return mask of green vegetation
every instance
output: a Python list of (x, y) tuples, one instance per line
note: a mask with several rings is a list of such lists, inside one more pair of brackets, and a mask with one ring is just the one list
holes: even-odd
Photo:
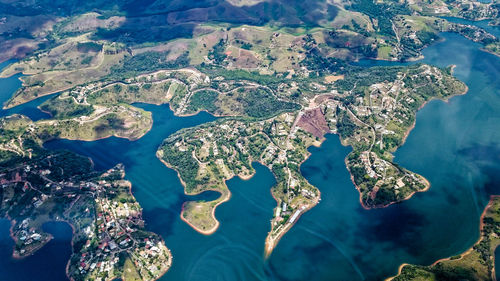
[(181, 55), (174, 60), (168, 60), (167, 57), (170, 52), (165, 52), (161, 53), (157, 52), (146, 52), (132, 56), (126, 56), (121, 64), (112, 67), (108, 79), (113, 80), (132, 77), (144, 73), (150, 72), (161, 69), (181, 68), (189, 65), (188, 52)]
[[(47, 151), (41, 147), (42, 140), (38, 138), (35, 127), (26, 117), (14, 116), (0, 119), (0, 130), (4, 133), (0, 143), (0, 152), (7, 151), (13, 152), (0, 162), (0, 181), (2, 182), (0, 212), (0, 216), (13, 220), (12, 235), (15, 239), (14, 256), (20, 258), (32, 255), (50, 241), (51, 235), (43, 231), (44, 223), (52, 221), (66, 221), (73, 227), (73, 250), (67, 270), (68, 276), (73, 280), (92, 280), (107, 277), (113, 279), (141, 276), (138, 280), (155, 280), (166, 272), (171, 264), (171, 255), (159, 236), (145, 230), (141, 215), (142, 210), (130, 191), (130, 183), (124, 180), (124, 167), (119, 165), (102, 174), (93, 170), (93, 164), (89, 159), (67, 151)], [(102, 269), (97, 264), (106, 265)]]
[(500, 232), (500, 197), (492, 197), (484, 212), (482, 220), (483, 224), (480, 240), (470, 249), (460, 256), (452, 257), (448, 259), (441, 260), (430, 266), (408, 265), (404, 265), (401, 271), (396, 277), (392, 278), (393, 281), (408, 281), (435, 280), (439, 281), (443, 280), (495, 280), (493, 268), (494, 254), (495, 250), (500, 244), (500, 239), (497, 237)]
[(217, 101), (218, 94), (216, 91), (206, 90), (202, 90), (194, 93), (191, 97), (189, 105), (187, 109), (190, 111), (195, 112), (201, 110), (206, 110), (210, 112), (214, 112), (217, 110), (217, 106), (215, 105), (216, 99)]
[(94, 108), (90, 105), (85, 105), (77, 103), (73, 98), (69, 97), (65, 98), (61, 98), (60, 96), (56, 96), (47, 101), (40, 105), (40, 109), (48, 113), (53, 117), (57, 119), (64, 119), (72, 117), (85, 116), (90, 115), (94, 112)]
[(214, 45), (212, 49), (208, 54), (208, 58), (214, 61), (214, 63), (218, 64), (220, 65), (227, 57), (226, 53), (225, 55), (225, 50), (226, 44), (224, 40), (222, 39), (220, 39), (218, 43)]
[(103, 47), (103, 45), (101, 44), (90, 41), (91, 42), (78, 42), (77, 45), (77, 49), (78, 51), (83, 53), (94, 52), (98, 52), (102, 51)]
[(392, 162), (393, 157), (392, 153), (402, 144), (407, 136), (408, 130), (414, 125), (416, 112), (424, 103), (434, 98), (445, 99), (451, 96), (464, 93), (466, 89), (465, 85), (451, 76), (448, 70), (418, 64), (407, 67), (379, 67), (353, 71), (344, 79), (337, 82), (339, 89), (348, 94), (343, 99), (343, 106), (337, 107), (333, 116), (337, 116), (337, 131), (340, 135), (343, 143), (351, 145), (354, 149), (347, 159), (347, 165), (355, 183), (361, 194), (361, 200), (366, 207), (384, 206), (405, 199), (414, 192), (424, 190), (428, 185), (425, 179), (399, 166)]
[[(151, 113), (135, 107), (133, 103), (169, 104), (176, 115), (185, 116), (204, 110), (221, 118), (215, 122), (179, 131), (165, 140), (158, 151), (158, 157), (178, 173), (187, 193), (192, 194), (214, 189), (222, 194), (217, 200), (185, 203), (180, 217), (205, 234), (213, 232), (219, 225), (213, 214), (217, 205), (230, 198), (225, 181), (235, 176), (248, 177), (254, 174), (252, 162), (259, 161), (272, 170), (277, 182), (271, 191), (277, 202), (266, 244), (267, 254), (303, 213), (318, 203), (320, 194), (300, 173), (300, 165), (309, 155), (307, 147), (320, 144), (325, 133), (338, 133), (344, 145), (353, 147), (345, 162), (365, 208), (382, 207), (408, 198), (415, 192), (424, 190), (430, 185), (424, 178), (393, 162), (393, 153), (404, 141), (415, 120), (416, 111), (432, 98), (445, 99), (465, 92), (466, 86), (451, 76), (451, 70), (424, 65), (362, 68), (350, 63), (365, 58), (405, 61), (419, 58), (423, 48), (439, 39), (439, 31), (455, 32), (484, 45), (486, 50), (498, 54), (499, 40), (478, 27), (448, 22), (437, 15), (451, 15), (474, 19), (498, 17), (498, 6), (467, 1), (416, 1), (412, 4), (389, 0), (315, 1), (281, 3), (264, 3), (192, 1), (138, 5), (113, 1), (72, 5), (42, 1), (35, 6), (29, 3), (0, 4), (6, 12), (7, 25), (0, 21), (0, 59), (29, 55), (2, 71), (1, 78), (22, 72), (23, 85), (5, 106), (11, 107), (54, 92), (59, 94), (40, 105), (54, 118), (35, 122), (20, 116), (2, 119), (0, 129), (0, 165), (16, 167), (25, 159), (37, 159), (41, 142), (54, 138), (93, 140), (111, 136), (139, 139), (152, 127)], [(88, 276), (79, 275), (75, 280), (123, 277), (127, 279), (155, 279), (160, 273), (142, 271), (137, 265), (143, 262), (136, 254), (121, 252), (113, 256), (117, 261), (112, 271)], [(120, 172), (94, 176), (91, 181), (109, 181), (116, 190), (94, 198), (139, 208), (126, 190)], [(74, 219), (90, 205), (98, 213), (106, 205), (85, 193), (77, 203), (68, 198), (57, 198), (42, 208), (60, 215), (70, 201), (76, 207), (66, 212)], [(90, 239), (79, 232), (74, 242), (76, 252), (95, 253), (100, 245), (97, 238)], [(41, 184), (47, 178), (79, 182), (87, 179), (51, 170), (52, 174), (28, 179), (45, 191)], [(20, 196), (9, 211), (15, 217), (22, 216), (23, 209), (35, 195), (29, 190), (26, 196)], [(450, 271), (436, 266), (433, 272), (417, 267), (404, 270), (433, 278)], [(9, 26), (38, 13), (47, 13), (47, 19), (28, 21), (16, 31)], [(67, 169), (86, 175), (88, 166), (76, 167), (71, 157), (62, 157)], [(92, 223), (96, 213), (90, 212), (74, 223), (79, 229)], [(474, 248), (482, 260), (489, 254), (485, 240)], [(130, 237), (149, 237), (149, 233), (139, 227)], [(72, 257), (71, 265), (79, 264), (81, 257)], [(115, 238), (117, 244), (127, 240), (127, 236)], [(18, 244), (15, 249), (20, 252), (24, 245)], [(95, 224), (108, 223), (97, 218)]]
[(407, 15), (411, 13), (409, 7), (405, 4), (399, 5), (392, 2), (390, 4), (386, 3), (381, 4), (371, 0), (356, 0), (351, 7), (351, 9), (364, 13), (378, 21), (378, 30), (382, 35), (386, 35), (393, 36), (394, 32), (391, 20), (397, 15)]

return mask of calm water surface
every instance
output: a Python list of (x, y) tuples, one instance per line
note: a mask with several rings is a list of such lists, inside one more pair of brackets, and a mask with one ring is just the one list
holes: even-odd
[[(180, 207), (184, 201), (194, 199), (185, 195), (175, 172), (163, 166), (155, 156), (155, 151), (163, 139), (177, 130), (214, 120), (208, 113), (185, 118), (175, 117), (167, 106), (137, 105), (153, 113), (154, 127), (145, 137), (133, 142), (116, 137), (92, 142), (56, 140), (45, 144), (50, 149), (70, 149), (78, 153), (92, 157), (98, 169), (106, 169), (118, 163), (125, 163), (127, 178), (132, 182), (134, 194), (144, 209), (144, 216), (147, 228), (162, 235), (174, 256), (173, 266), (161, 280), (380, 280), (395, 273), (402, 262), (429, 264), (440, 258), (460, 253), (471, 246), (478, 238), (479, 217), (491, 194), (499, 194), (500, 156), (500, 58), (479, 50), (480, 46), (454, 34), (443, 34), (446, 40), (426, 49), (424, 62), (440, 66), (456, 65), (455, 75), (469, 86), (468, 95), (452, 98), (448, 103), (432, 101), (418, 113), (416, 126), (404, 146), (397, 151), (395, 160), (401, 165), (425, 176), (433, 185), (428, 192), (416, 194), (411, 200), (382, 209), (364, 210), (359, 203), (359, 195), (352, 184), (343, 161), (351, 149), (341, 146), (337, 136), (331, 134), (320, 148), (311, 148), (312, 156), (301, 167), (306, 178), (322, 191), (322, 200), (319, 205), (304, 215), (290, 232), (286, 234), (268, 261), (263, 258), (264, 242), (275, 203), (270, 194), (270, 188), (275, 182), (270, 170), (255, 163), (256, 176), (246, 182), (236, 177), (227, 183), (233, 195), (230, 201), (221, 205), (215, 213), (221, 224), (217, 232), (209, 237), (196, 232), (179, 219)], [(36, 276), (35, 280), (63, 280), (65, 261), (51, 263), (55, 276), (42, 276), (22, 268), (43, 268), (50, 248), (68, 253), (70, 247), (66, 236), (54, 239), (51, 243), (61, 241), (60, 249), (50, 245), (26, 260), (14, 261), (8, 258), (12, 242), (8, 235), (9, 223), (0, 220), (0, 280), (20, 280), (17, 275)], [(218, 195), (212, 192), (199, 195), (196, 199), (213, 199)], [(370, 61), (361, 61), (365, 65), (385, 65), (394, 63)], [(0, 101), (12, 94), (0, 89)], [(14, 83), (16, 79), (0, 80), (1, 85)], [(36, 105), (29, 110), (36, 115)]]
[(0, 219), (0, 280), (32, 281), (37, 280), (66, 280), (65, 268), (71, 254), (71, 247), (72, 229), (67, 223), (59, 222), (50, 222), (43, 225), (43, 229), (47, 232), (53, 235), (54, 239), (33, 255), (21, 260), (17, 260), (12, 258), (14, 243), (9, 234), (10, 222), (5, 219)]
[[(23, 75), (17, 74), (7, 78), (0, 78), (0, 117), (7, 116), (15, 113), (22, 114), (27, 116), (33, 120), (38, 120), (46, 118), (50, 118), (50, 115), (41, 111), (37, 109), (38, 105), (39, 105), (51, 97), (53, 95), (49, 95), (13, 108), (6, 110), (2, 110), (3, 105), (22, 84), (19, 78)], [(2, 69), (14, 61), (10, 60), (0, 64), (0, 69)]]

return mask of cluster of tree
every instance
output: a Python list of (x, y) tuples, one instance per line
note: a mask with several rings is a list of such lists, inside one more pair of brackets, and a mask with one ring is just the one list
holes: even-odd
[(64, 98), (54, 97), (40, 105), (40, 109), (48, 113), (53, 117), (59, 119), (66, 119), (81, 116), (87, 116), (93, 113), (94, 109), (93, 106), (76, 103), (72, 97)]
[(373, 19), (376, 19), (378, 24), (378, 32), (383, 35), (391, 36), (391, 37), (395, 36), (392, 26), (392, 19), (397, 15), (411, 15), (411, 10), (407, 4), (402, 4), (394, 2), (390, 4), (384, 3), (377, 3), (372, 0), (358, 0), (353, 3), (351, 7), (354, 11), (361, 12), (369, 16)]
[(169, 143), (165, 142), (162, 146), (163, 154), (163, 159), (168, 163), (174, 166), (179, 173), (181, 178), (185, 183), (187, 192), (194, 190), (199, 183), (197, 179), (196, 179), (199, 166), (195, 159), (192, 156), (192, 148), (185, 151), (181, 151), (174, 146), (173, 143)]
[(161, 69), (169, 69), (185, 67), (189, 65), (189, 53), (185, 52), (174, 60), (167, 59), (169, 52), (145, 52), (140, 54), (125, 57), (121, 64), (115, 65), (111, 68), (111, 72), (108, 76), (108, 80), (120, 80), (118, 79), (133, 77), (143, 73), (152, 72)]
[(340, 136), (345, 139), (353, 135), (355, 131), (357, 128), (357, 126), (351, 119), (345, 111), (339, 110), (337, 116), (339, 116), (338, 120), (337, 129)]
[(237, 39), (236, 38), (235, 43), (236, 43), (240, 45), (242, 49), (250, 50), (253, 46), (251, 43), (245, 42), (241, 40)]
[(220, 41), (216, 44), (213, 47), (208, 53), (208, 58), (212, 60), (216, 64), (222, 64), (222, 63), (227, 57), (227, 55), (225, 53), (226, 46), (226, 42), (222, 39), (220, 39)]
[(191, 96), (188, 107), (187, 106), (188, 111), (195, 112), (199, 110), (206, 110), (211, 113), (214, 113), (218, 108), (215, 104), (216, 101), (218, 96), (218, 93), (214, 91), (208, 90), (202, 90), (196, 92)]
[(332, 73), (343, 73), (348, 64), (343, 60), (332, 57), (327, 57), (322, 54), (317, 48), (314, 48), (309, 51), (304, 59), (300, 63), (301, 66), (305, 66), (308, 70), (317, 72), (321, 74)]
[(293, 103), (279, 100), (272, 94), (266, 90), (258, 88), (260, 89), (252, 89), (244, 92), (244, 93), (239, 100), (242, 104), (245, 112), (247, 116), (259, 118), (269, 117), (277, 115), (282, 112), (294, 111), (299, 109), (300, 105)]
[(101, 44), (90, 41), (88, 42), (78, 42), (77, 45), (77, 49), (78, 51), (83, 53), (94, 52), (100, 52), (104, 46)]

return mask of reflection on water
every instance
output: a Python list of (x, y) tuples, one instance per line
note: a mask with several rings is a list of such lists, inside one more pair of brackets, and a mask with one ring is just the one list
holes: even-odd
[[(499, 80), (500, 60), (492, 55), (478, 50), (478, 46), (455, 34), (444, 34), (446, 41), (426, 49), (424, 62), (444, 67), (456, 63), (455, 75), (469, 85), (469, 94), (453, 98), (447, 103), (436, 101), (431, 102), (418, 113), (416, 126), (404, 146), (396, 152), (396, 162), (428, 178), (432, 185), (429, 191), (417, 194), (410, 200), (387, 208), (367, 211), (361, 208), (358, 201), (359, 195), (352, 185), (342, 160), (348, 152), (340, 146), (337, 136), (330, 136), (320, 149), (313, 148), (311, 158), (303, 164), (302, 170), (307, 179), (322, 191), (322, 200), (319, 205), (301, 218), (301, 222), (280, 244), (271, 261), (280, 280), (299, 280), (313, 276), (312, 280), (352, 280), (354, 275), (360, 280), (380, 280), (395, 273), (399, 264), (403, 262), (429, 264), (440, 258), (460, 253), (476, 242), (479, 234), (479, 217), (488, 201), (489, 194), (500, 194), (498, 157), (500, 149), (500, 111)], [(392, 63), (373, 61), (361, 63), (375, 65), (387, 65)], [(292, 252), (301, 257), (301, 261), (294, 260)], [(305, 265), (297, 271), (298, 264)]]
[[(174, 256), (173, 267), (161, 280), (379, 280), (394, 274), (402, 262), (429, 264), (440, 258), (460, 253), (471, 246), (478, 238), (479, 216), (486, 204), (490, 194), (500, 194), (498, 157), (500, 149), (500, 110), (499, 82), (500, 58), (479, 50), (480, 45), (471, 42), (456, 34), (443, 34), (446, 40), (424, 50), (425, 62), (444, 67), (456, 63), (455, 75), (469, 86), (469, 94), (453, 98), (448, 103), (432, 101), (418, 113), (416, 126), (405, 144), (395, 155), (396, 162), (428, 178), (433, 186), (428, 192), (416, 194), (412, 199), (383, 209), (365, 210), (360, 206), (358, 193), (351, 182), (343, 160), (351, 149), (340, 145), (337, 135), (329, 135), (321, 148), (311, 148), (312, 155), (302, 166), (303, 175), (321, 190), (322, 200), (315, 208), (303, 215), (296, 225), (280, 242), (269, 260), (263, 258), (264, 243), (275, 203), (270, 194), (270, 188), (275, 182), (270, 170), (256, 163), (256, 177), (246, 181), (236, 178), (227, 182), (233, 197), (221, 206), (215, 212), (222, 225), (213, 236), (200, 235), (179, 219), (180, 207), (184, 201), (193, 199), (185, 195), (175, 172), (165, 167), (154, 155), (163, 139), (177, 130), (214, 120), (212, 116), (205, 113), (185, 118), (175, 117), (167, 106), (139, 105), (144, 109), (153, 112), (154, 122), (153, 129), (144, 137), (134, 142), (113, 138), (91, 142), (67, 141), (60, 140), (47, 143), (46, 147), (52, 149), (65, 148), (92, 157), (98, 169), (106, 169), (120, 162), (125, 164), (127, 177), (132, 183), (134, 194), (143, 208), (147, 228), (162, 235)], [(5, 262), (4, 257), (0, 262), (0, 280), (16, 280), (22, 269)], [(46, 257), (43, 251), (33, 257), (33, 262), (15, 261), (24, 267), (42, 266)], [(391, 65), (393, 62), (361, 61), (365, 65)], [(198, 198), (211, 200), (219, 195), (207, 193)], [(0, 226), (1, 235), (7, 234), (8, 222)], [(52, 276), (41, 276), (36, 280), (61, 280)], [(54, 271), (64, 274), (63, 268), (54, 263)], [(0, 246), (8, 244), (8, 235)], [(1, 92), (0, 97), (9, 96), (5, 92)]]

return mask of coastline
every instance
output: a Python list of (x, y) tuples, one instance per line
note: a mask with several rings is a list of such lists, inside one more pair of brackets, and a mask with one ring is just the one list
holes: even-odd
[[(196, 231), (204, 235), (211, 235), (219, 228), (220, 223), (215, 216), (215, 211), (218, 206), (223, 203), (229, 201), (231, 197), (231, 193), (226, 184), (225, 187), (227, 191), (226, 196), (224, 196), (225, 193), (217, 189), (208, 189), (195, 193), (186, 193), (186, 184), (182, 179), (178, 171), (164, 160), (162, 158), (162, 153), (159, 149), (156, 154), (157, 158), (167, 167), (173, 170), (177, 173), (178, 178), (184, 188), (184, 194), (189, 195), (197, 195), (209, 190), (218, 192), (222, 195), (216, 200), (219, 200), (212, 209), (210, 216), (217, 223), (214, 227), (208, 230), (201, 230), (187, 220), (183, 215), (185, 210), (185, 206), (189, 201), (183, 203), (180, 218), (182, 220)], [(287, 225), (287, 227), (281, 231), (277, 237), (271, 240), (269, 235), (271, 231), (268, 234), (265, 241), (265, 250), (264, 255), (266, 259), (268, 258), (280, 240), (299, 219), (302, 215), (311, 209), (319, 203), (320, 198), (318, 201), (302, 210), (296, 220), (291, 224)], [(243, 180), (249, 180), (256, 174), (255, 170), (253, 173), (246, 175), (234, 175), (228, 179), (224, 179), (224, 182), (233, 178), (236, 176)], [(319, 142), (314, 142), (309, 146), (320, 147), (326, 139), (324, 136)], [(311, 153), (308, 151), (307, 155), (299, 165), (299, 167), (310, 157)], [(259, 160), (253, 160), (250, 162), (256, 162), (268, 168), (267, 165)], [(271, 189), (270, 191), (271, 195), (276, 202), (278, 202)], [(321, 193), (318, 188), (319, 198), (321, 197)], [(276, 177), (273, 172), (273, 176)]]
[[(160, 150), (157, 150), (156, 155), (159, 160), (167, 167), (175, 171), (181, 184), (183, 187), (185, 195), (190, 195), (192, 196), (200, 194), (206, 191), (213, 191), (218, 192), (222, 195), (214, 201), (220, 200), (212, 209), (210, 216), (216, 222), (215, 226), (208, 230), (202, 230), (197, 227), (191, 223), (186, 219), (183, 216), (185, 210), (185, 206), (189, 201), (183, 203), (180, 215), (180, 219), (186, 223), (196, 231), (204, 235), (210, 235), (214, 233), (218, 228), (220, 224), (218, 220), (216, 219), (215, 214), (215, 209), (221, 204), (230, 200), (231, 194), (229, 190), (226, 185), (227, 193), (223, 193), (222, 191), (215, 189), (208, 189), (201, 191), (197, 193), (186, 193), (186, 184), (182, 179), (179, 172), (164, 160), (161, 157)], [(226, 196), (223, 195), (226, 194)]]
[(486, 47), (481, 47), (483, 48), (480, 48), (480, 50), (485, 52), (488, 53), (489, 53), (498, 57), (500, 57), (500, 54), (498, 53), (496, 53), (485, 48)]
[[(474, 246), (481, 242), (483, 238), (482, 235), (482, 231), (484, 227), (484, 217), (486, 213), (493, 203), (494, 198), (500, 198), (500, 195), (491, 195), (488, 203), (485, 207), (480, 217), (479, 232), (480, 237), (479, 238), (474, 244), (465, 251), (459, 254), (460, 258), (453, 260), (459, 260), (474, 250)], [(399, 266), (398, 271), (399, 272), (395, 275), (384, 279), (384, 281), (391, 281), (401, 274), (404, 267), (407, 266), (412, 265), (407, 263), (403, 263)], [(434, 266), (438, 264), (440, 262), (451, 260), (452, 257), (445, 257), (447, 258), (442, 258), (437, 260), (428, 266)], [(493, 267), (492, 274), (494, 278), (495, 276), (495, 267), (494, 265), (495, 255), (493, 255)]]
[(210, 215), (212, 219), (216, 222), (215, 226), (210, 229), (206, 230), (202, 230), (195, 226), (186, 219), (183, 216), (185, 209), (185, 205), (189, 202), (194, 202), (192, 201), (188, 201), (183, 203), (180, 215), (181, 220), (182, 220), (199, 233), (207, 236), (212, 234), (216, 232), (216, 231), (220, 225), (220, 222), (216, 219), (215, 215), (215, 211), (217, 207), (221, 204), (230, 200), (231, 196), (231, 194), (229, 190), (226, 196), (224, 196), (224, 194), (218, 190), (214, 189), (208, 189), (203, 191), (196, 194), (186, 194), (189, 195), (197, 195), (209, 190), (214, 191), (221, 193), (221, 197), (220, 197), (216, 200), (223, 199), (219, 201), (211, 208), (211, 213)]
[(144, 132), (139, 136), (135, 137), (128, 136), (111, 133), (111, 134), (95, 138), (86, 139), (84, 138), (74, 138), (54, 137), (50, 138), (43, 141), (43, 143), (53, 140), (62, 139), (73, 141), (80, 141), (91, 142), (109, 138), (112, 137), (120, 138), (129, 140), (130, 141), (136, 141), (141, 138), (145, 135), (152, 129), (154, 120), (153, 122), (152, 120), (150, 127)]
[(359, 202), (363, 209), (368, 210), (374, 209), (377, 208), (385, 208), (390, 206), (394, 204), (400, 203), (404, 201), (408, 200), (415, 194), (420, 192), (424, 192), (429, 190), (431, 186), (430, 182), (424, 177), (416, 173), (413, 173), (420, 177), (424, 180), (426, 184), (425, 188), (420, 190), (416, 190), (412, 192), (406, 197), (396, 201), (390, 202), (386, 204), (380, 205), (368, 206), (364, 204), (362, 196), (363, 196), (362, 192), (360, 190), (359, 186), (355, 183), (354, 178), (351, 173), (349, 169), (350, 168), (347, 168), (347, 158), (348, 156), (343, 160), (350, 175), (351, 182), (352, 182), (359, 194)]
[[(204, 235), (210, 235), (216, 232), (220, 224), (215, 215), (215, 211), (218, 206), (223, 203), (229, 201), (232, 195), (229, 189), (225, 183), (226, 193), (220, 190), (211, 188), (199, 192), (189, 193), (186, 192), (186, 185), (181, 177), (179, 172), (173, 167), (164, 160), (162, 159), (161, 154), (159, 149), (156, 153), (157, 158), (167, 167), (175, 171), (180, 182), (184, 189), (184, 195), (195, 196), (207, 191), (214, 191), (220, 193), (220, 197), (214, 201), (221, 200), (216, 203), (216, 205), (212, 208), (210, 216), (216, 222), (215, 226), (208, 230), (202, 230), (197, 227), (188, 221), (183, 215), (185, 210), (185, 205), (189, 202), (193, 201), (188, 201), (183, 203), (180, 215), (180, 219), (190, 226), (196, 231)], [(224, 183), (236, 176), (243, 180), (250, 180), (256, 174), (255, 171), (251, 174), (247, 175), (234, 175), (228, 179), (224, 179)], [(252, 161), (257, 162), (265, 166), (264, 164), (259, 161)]]
[[(344, 162), (350, 175), (351, 181), (360, 194), (359, 199), (360, 203), (365, 210), (368, 210), (374, 208), (384, 208), (394, 204), (399, 203), (405, 201), (409, 199), (418, 192), (424, 192), (429, 190), (431, 186), (430, 182), (423, 176), (416, 173), (413, 173), (420, 177), (424, 180), (426, 184), (425, 188), (420, 190), (416, 190), (411, 193), (406, 197), (400, 200), (388, 203), (383, 205), (379, 205), (371, 207), (365, 205), (362, 199), (362, 194), (358, 185), (356, 184), (347, 164), (348, 156), (345, 157)], [(458, 96), (464, 95), (468, 92), (469, 88), (466, 84), (462, 82), (466, 88), (462, 92), (449, 96), (443, 99), (437, 98), (432, 98), (426, 101), (417, 109), (417, 113), (428, 103), (434, 100), (440, 100), (446, 103), (448, 103), (451, 98)], [(411, 131), (415, 128), (416, 124), (416, 117), (413, 124), (408, 128), (403, 136), (402, 143), (397, 147), (399, 148), (404, 145)], [(452, 75), (454, 69), (457, 65), (451, 65)], [(351, 146), (346, 144), (341, 141), (342, 145), (347, 146)]]
[[(15, 248), (16, 244), (18, 240), (13, 234), (13, 228), (16, 224), (16, 220), (11, 218), (8, 214), (4, 217), (10, 221), (9, 235), (14, 242), (12, 258), (16, 260), (23, 260), (23, 259), (33, 255), (39, 250), (45, 246), (54, 239), (53, 235), (41, 229), (45, 233), (47, 234), (47, 239), (32, 249), (24, 255), (20, 255), (16, 253)], [(44, 222), (42, 226), (50, 222), (63, 222), (67, 224), (71, 227), (72, 231), (71, 242), (71, 254), (66, 264), (65, 269), (65, 274), (67, 278), (71, 281), (75, 280), (70, 274), (69, 270), (71, 265), (71, 260), (74, 254), (75, 256), (74, 247), (74, 238), (76, 234), (76, 230), (74, 225), (71, 221), (67, 219), (57, 218), (53, 218)], [(173, 258), (172, 254), (170, 250), (167, 246), (163, 238), (159, 235), (153, 232), (152, 233), (158, 236), (165, 249), (167, 253), (168, 259), (165, 269), (157, 278), (150, 280), (154, 281), (159, 279), (170, 269), (172, 262)], [(132, 184), (129, 180), (125, 180), (128, 190), (129, 195), (140, 205), (135, 197), (132, 192)], [(125, 176), (125, 171), (123, 171), (122, 178), (123, 180)], [(93, 165), (92, 159), (88, 158), (92, 164)], [(142, 215), (142, 208), (141, 213)]]
[[(12, 104), (11, 102), (16, 96), (15, 94), (5, 102), (2, 106), (2, 110), (6, 110), (25, 104), (43, 97), (47, 96), (61, 92), (71, 89), (73, 87), (69, 87), (61, 89), (50, 91), (49, 92), (40, 94), (34, 98), (26, 100), (23, 101), (23, 102)], [(4, 77), (7, 78), (9, 77)]]
[[(269, 235), (269, 231), (267, 238), (266, 236), (265, 242), (264, 259), (268, 259), (279, 242), (288, 231), (299, 221), (300, 217), (308, 211), (316, 206), (319, 202), (319, 201), (315, 204), (307, 207), (301, 211), (293, 223), (289, 224), (288, 225), (288, 226), (283, 229), (277, 237), (271, 240)], [(276, 199), (273, 194), (273, 197), (276, 201)]]
[[(270, 234), (272, 230), (272, 224), (271, 229), (265, 239), (264, 256), (265, 259), (269, 258), (275, 248), (278, 244), (281, 239), (299, 220), (301, 216), (313, 208), (320, 202), (321, 198), (321, 191), (315, 186), (309, 183), (307, 179), (304, 177), (307, 183), (317, 189), (318, 193), (318, 201), (315, 202), (315, 204), (308, 206), (300, 212), (298, 216), (292, 224), (290, 224), (282, 230), (276, 238), (272, 239), (270, 238)], [(300, 172), (300, 168), (303, 163), (308, 160), (312, 153), (308, 150), (312, 146), (318, 148), (322, 146), (326, 139), (325, 134), (319, 141), (313, 142), (310, 146), (306, 148), (307, 154), (305, 158), (300, 162), (298, 166)], [(270, 193), (274, 200), (278, 203), (277, 199), (274, 195), (271, 188)], [(330, 131), (326, 134), (335, 134)], [(275, 213), (275, 207), (272, 212)], [(271, 220), (271, 224), (274, 218), (274, 216)], [(275, 177), (274, 172), (273, 175)]]

